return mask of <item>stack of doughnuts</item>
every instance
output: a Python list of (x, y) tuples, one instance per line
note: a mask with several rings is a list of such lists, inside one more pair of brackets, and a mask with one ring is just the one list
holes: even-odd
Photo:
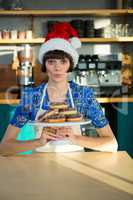
[(37, 119), (41, 122), (54, 123), (73, 122), (78, 122), (82, 120), (82, 115), (78, 112), (77, 111), (75, 108), (69, 107), (68, 106), (65, 102), (55, 102), (50, 104), (50, 109), (42, 115)]

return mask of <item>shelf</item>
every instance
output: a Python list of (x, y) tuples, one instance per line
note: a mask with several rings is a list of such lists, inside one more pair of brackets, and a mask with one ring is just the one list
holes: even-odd
[(85, 43), (118, 43), (121, 42), (119, 43), (124, 42), (133, 42), (133, 37), (121, 37), (117, 38), (81, 38), (81, 41)]
[(99, 101), (97, 102), (104, 103), (120, 103), (133, 102), (133, 97), (100, 97), (96, 99)]
[(52, 10), (0, 10), (0, 15), (7, 16), (11, 15), (13, 16), (17, 15), (22, 16), (60, 16), (65, 15), (63, 16), (72, 15), (87, 15), (104, 16), (120, 16), (124, 15), (133, 14), (133, 9), (84, 9), (78, 10), (80, 9), (74, 10), (69, 10), (65, 9), (59, 10), (54, 9)]
[[(81, 42), (86, 43), (118, 43), (129, 42), (133, 42), (133, 37), (121, 37), (117, 38), (81, 38)], [(18, 39), (14, 40), (8, 39), (0, 39), (0, 44), (27, 44), (25, 43), (32, 44), (40, 44), (44, 43), (45, 38), (35, 38), (31, 39)]]
[[(97, 102), (104, 103), (122, 103), (129, 102), (133, 102), (133, 97), (111, 97), (113, 98), (109, 97), (100, 97), (96, 99), (99, 101)], [(19, 103), (19, 99), (7, 99), (9, 100), (5, 99), (0, 99), (0, 104), (18, 104)]]
[(129, 9), (128, 11), (127, 9), (128, 14), (133, 14), (133, 9)]
[(45, 38), (36, 38), (32, 39), (14, 39), (16, 40), (8, 39), (0, 39), (0, 44), (28, 44), (26, 43), (31, 44), (40, 44), (44, 42)]

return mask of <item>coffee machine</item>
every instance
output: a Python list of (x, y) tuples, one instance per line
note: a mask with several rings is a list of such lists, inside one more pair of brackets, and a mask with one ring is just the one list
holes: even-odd
[(32, 47), (31, 49), (30, 45), (26, 44), (23, 51), (19, 52), (19, 59), (20, 65), (18, 67), (16, 72), (17, 80), (18, 85), (24, 87), (29, 86), (33, 86), (34, 84), (33, 67), (31, 63), (32, 63)]
[(100, 96), (120, 96), (121, 94), (122, 83), (121, 78), (121, 65), (122, 67), (121, 61), (117, 61), (119, 60), (115, 61), (99, 61), (97, 67), (97, 73), (99, 81), (100, 89)]
[(96, 61), (92, 60), (92, 56), (88, 55), (80, 55), (79, 57), (79, 61), (77, 66), (74, 71), (75, 75), (75, 80), (78, 84), (82, 85), (87, 86), (91, 85), (92, 86), (98, 85), (98, 79), (96, 71), (97, 65)]
[(71, 74), (71, 80), (73, 80), (78, 84), (83, 86), (87, 86), (93, 88), (96, 96), (100, 95), (99, 94), (99, 82), (97, 74), (97, 70), (98, 56), (96, 55), (93, 56), (89, 55), (80, 55), (79, 57), (79, 61), (77, 66)]
[(91, 55), (86, 55), (86, 60), (88, 72), (88, 86), (94, 87), (98, 87), (99, 83), (99, 82), (97, 74), (97, 66), (99, 59), (98, 55), (93, 55), (89, 56)]
[(113, 55), (111, 55), (107, 56), (111, 59), (107, 60), (103, 60), (97, 55), (80, 55), (78, 64), (74, 71), (71, 73), (73, 74), (72, 79), (73, 80), (80, 85), (87, 86), (93, 88), (96, 96), (121, 96), (122, 94), (122, 87), (121, 72), (122, 62), (117, 59), (113, 59), (117, 57)]
[(85, 86), (85, 85), (89, 84), (87, 82), (88, 80), (87, 75), (88, 77), (87, 66), (86, 59), (85, 55), (81, 55), (80, 54), (78, 63), (77, 65), (73, 72), (72, 71), (74, 81), (78, 84), (81, 85)]

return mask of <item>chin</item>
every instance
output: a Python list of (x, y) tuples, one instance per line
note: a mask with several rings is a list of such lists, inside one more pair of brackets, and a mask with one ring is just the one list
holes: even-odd
[(66, 79), (53, 79), (54, 82), (61, 82), (65, 80)]
[(59, 78), (58, 76), (58, 78), (54, 77), (51, 79), (55, 82), (61, 82), (67, 80), (67, 77), (63, 77), (65, 76)]

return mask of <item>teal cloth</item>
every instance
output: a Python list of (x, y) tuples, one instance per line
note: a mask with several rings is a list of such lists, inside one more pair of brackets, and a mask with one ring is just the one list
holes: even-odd
[[(0, 105), (0, 141), (3, 138), (4, 134), (9, 123), (9, 122), (14, 114), (15, 110), (16, 110), (16, 106), (3, 104), (4, 105)], [(33, 127), (28, 125), (25, 125), (21, 130), (17, 138), (17, 140), (24, 141), (29, 140), (33, 140), (35, 137), (35, 132)], [(19, 154), (32, 154), (32, 150), (28, 151), (26, 151)]]
[[(21, 130), (17, 138), (17, 140), (24, 141), (29, 140), (33, 140), (35, 137), (35, 132), (33, 127), (28, 125), (25, 125)], [(32, 154), (33, 151), (31, 150), (28, 151), (20, 153), (18, 154)]]

